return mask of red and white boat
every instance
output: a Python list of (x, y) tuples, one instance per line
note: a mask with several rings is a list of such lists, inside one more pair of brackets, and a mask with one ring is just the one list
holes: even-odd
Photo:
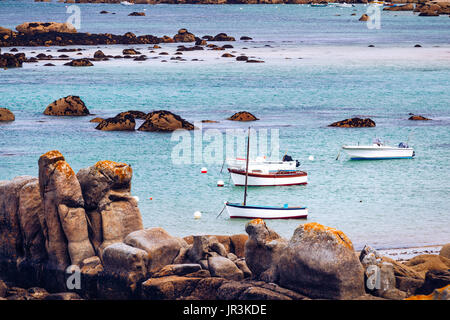
[(296, 160), (292, 160), (291, 156), (284, 156), (283, 161), (273, 161), (267, 160), (263, 157), (259, 157), (254, 160), (249, 160), (248, 167), (248, 173), (246, 176), (246, 159), (239, 158), (227, 161), (229, 172), (235, 186), (244, 186), (247, 178), (247, 186), (277, 186), (300, 185), (307, 184), (307, 173), (296, 169), (301, 164)]
[[(261, 173), (255, 170), (248, 172), (248, 186), (280, 186), (299, 185), (303, 185), (307, 184), (307, 173), (303, 171), (281, 171), (266, 173)], [(234, 169), (228, 168), (230, 174), (234, 184), (237, 186), (244, 186), (245, 184), (246, 174), (245, 170)]]

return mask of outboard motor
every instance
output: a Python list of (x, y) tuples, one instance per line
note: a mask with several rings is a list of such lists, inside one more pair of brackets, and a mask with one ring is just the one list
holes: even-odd
[(296, 162), (296, 167), (300, 167), (301, 163), (297, 160), (295, 160)]

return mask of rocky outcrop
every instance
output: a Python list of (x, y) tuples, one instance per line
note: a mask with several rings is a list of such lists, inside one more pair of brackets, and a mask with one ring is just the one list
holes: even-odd
[(370, 19), (370, 18), (367, 14), (363, 14), (359, 19), (359, 21), (369, 21)]
[(125, 55), (138, 55), (142, 53), (132, 48), (129, 49), (125, 49), (121, 52)]
[(119, 163), (111, 161), (100, 161), (90, 167), (82, 169), (77, 173), (77, 177), (80, 183), (85, 201), (86, 212), (90, 222), (92, 235), (91, 239), (96, 251), (100, 253), (109, 245), (118, 242), (122, 242), (129, 233), (143, 229), (143, 224), (141, 215), (135, 198), (130, 195), (131, 186), (132, 170), (130, 166), (124, 163)]
[(105, 120), (106, 119), (104, 119), (100, 117), (96, 117), (92, 119), (88, 122), (96, 123), (100, 123)]
[(25, 34), (48, 33), (48, 32), (69, 33), (76, 33), (77, 31), (73, 25), (67, 22), (66, 23), (48, 22), (26, 22), (15, 27), (17, 31)]
[(93, 66), (93, 64), (90, 60), (83, 58), (81, 59), (74, 59), (69, 62), (65, 63), (64, 65), (68, 66), (77, 67), (86, 67)]
[(191, 33), (186, 30), (188, 29), (180, 29), (177, 34), (173, 37), (173, 40), (176, 42), (194, 42), (196, 41), (195, 37), (196, 36)]
[(79, 96), (68, 96), (59, 99), (55, 101), (48, 105), (44, 112), (45, 115), (58, 116), (82, 116), (89, 115), (90, 113), (85, 104)]
[(407, 119), (410, 120), (419, 121), (423, 121), (432, 120), (430, 119), (420, 115), (412, 115)]
[(106, 56), (101, 50), (97, 50), (94, 54), (94, 58), (97, 59), (102, 59), (106, 58)]
[(278, 262), (282, 253), (287, 247), (287, 240), (281, 237), (274, 231), (267, 227), (263, 219), (256, 219), (247, 223), (245, 229), (249, 236), (249, 238), (245, 245), (245, 260), (254, 277), (269, 282), (275, 282), (278, 277), (277, 268)]
[[(364, 273), (362, 265), (356, 256), (350, 239), (342, 232), (333, 228), (323, 226), (317, 223), (306, 223), (297, 228), (286, 247), (282, 252), (277, 266), (279, 278), (278, 283), (282, 286), (299, 292), (307, 296), (314, 298), (337, 299), (352, 299), (364, 294)], [(325, 288), (323, 283), (327, 283)]]
[(17, 54), (6, 53), (4, 54), (0, 54), (0, 68), (13, 68), (22, 67), (22, 63), (25, 61)]
[(413, 12), (419, 12), (419, 16), (433, 16), (446, 15), (450, 15), (450, 3), (446, 1), (428, 1), (424, 3), (418, 3), (415, 8)]
[(94, 250), (90, 242), (88, 235), (88, 224), (84, 207), (84, 201), (81, 189), (80, 184), (73, 170), (65, 160), (61, 153), (57, 151), (50, 151), (43, 155), (39, 159), (39, 184), (44, 214), (44, 225), (43, 232), (46, 239), (49, 263), (58, 268), (64, 268), (69, 264), (79, 265), (85, 259), (95, 255)]
[(16, 120), (14, 115), (9, 109), (5, 108), (0, 108), (0, 122), (5, 121), (3, 122), (12, 121)]
[(128, 14), (128, 16), (145, 16), (145, 12), (131, 12), (133, 13)]
[(135, 110), (131, 110), (123, 112), (122, 112), (116, 115), (116, 117), (121, 117), (126, 115), (130, 115), (134, 118), (136, 119), (140, 119), (145, 120), (145, 119), (147, 115), (146, 113), (141, 111)]
[(118, 115), (112, 118), (109, 118), (105, 119), (98, 124), (95, 129), (105, 131), (134, 131), (135, 129), (135, 119), (132, 115), (128, 114), (124, 114), (126, 115)]
[(211, 41), (235, 41), (235, 38), (231, 36), (229, 36), (225, 33), (219, 33), (210, 40)]
[(157, 131), (168, 132), (173, 131), (179, 129), (192, 130), (194, 129), (194, 125), (177, 115), (169, 111), (161, 110), (157, 111), (154, 111), (148, 114), (147, 114), (145, 122), (139, 127), (138, 131)]
[(240, 111), (242, 112), (238, 112), (231, 116), (232, 117), (227, 118), (227, 120), (238, 121), (251, 121), (260, 120), (254, 116), (254, 115), (250, 113), (245, 111)]
[(180, 250), (187, 247), (187, 243), (183, 240), (179, 238), (173, 237), (161, 228), (153, 228), (149, 229), (141, 230), (130, 233), (125, 239), (124, 243), (147, 252), (149, 260), (147, 266), (147, 271), (151, 274), (156, 272), (165, 266), (172, 264), (175, 259), (179, 254)]
[(383, 10), (384, 11), (410, 11), (414, 10), (415, 7), (413, 3), (407, 3), (407, 4), (399, 6), (388, 7), (384, 7)]
[(366, 127), (375, 127), (376, 125), (374, 121), (368, 118), (363, 119), (359, 118), (352, 118), (350, 119), (343, 120), (341, 121), (335, 122), (329, 125), (331, 127), (342, 127), (347, 128)]
[(450, 243), (443, 245), (440, 251), (439, 255), (448, 259), (450, 259)]

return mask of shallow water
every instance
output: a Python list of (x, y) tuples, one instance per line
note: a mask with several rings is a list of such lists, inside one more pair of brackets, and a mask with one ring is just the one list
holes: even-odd
[[(235, 112), (247, 109), (261, 119), (251, 125), (260, 128), (279, 129), (281, 155), (286, 152), (300, 160), (309, 177), (308, 186), (249, 188), (248, 203), (273, 205), (306, 205), (309, 209), (308, 223), (314, 221), (343, 230), (359, 248), (365, 244), (383, 248), (439, 244), (449, 242), (450, 216), (449, 212), (450, 100), (450, 22), (447, 16), (423, 19), (408, 13), (382, 13), (382, 29), (370, 30), (357, 20), (367, 7), (357, 6), (357, 16), (350, 16), (353, 9), (321, 8), (293, 5), (204, 6), (184, 5), (133, 6), (80, 4), (82, 12), (82, 31), (120, 33), (131, 31), (137, 34), (172, 35), (182, 26), (199, 35), (225, 32), (238, 38), (242, 35), (254, 37), (252, 42), (233, 41), (234, 51), (265, 60), (264, 64), (247, 64), (221, 58), (223, 51), (184, 52), (187, 61), (162, 63), (158, 53), (150, 53), (146, 46), (134, 46), (153, 59), (142, 62), (119, 60), (100, 62), (89, 68), (70, 68), (57, 61), (55, 67), (42, 67), (46, 61), (0, 72), (0, 107), (7, 107), (16, 114), (16, 122), (0, 125), (0, 179), (10, 179), (17, 175), (38, 175), (37, 161), (42, 152), (59, 149), (75, 171), (105, 159), (129, 163), (133, 169), (133, 194), (140, 198), (139, 204), (146, 227), (161, 226), (174, 235), (244, 233), (245, 220), (230, 220), (225, 213), (216, 218), (225, 201), (242, 201), (243, 189), (230, 185), (228, 175), (220, 172), (223, 163), (179, 165), (172, 164), (171, 153), (177, 142), (171, 140), (171, 134), (143, 132), (103, 132), (95, 130), (90, 117), (72, 118), (52, 118), (41, 114), (46, 106), (56, 99), (71, 94), (80, 96), (94, 115), (106, 117), (131, 109), (146, 111), (167, 109), (192, 122), (204, 119), (219, 120), (219, 124), (203, 124), (204, 129), (248, 128), (248, 123), (235, 123), (224, 120)], [(335, 161), (340, 145), (350, 143), (370, 143), (374, 137), (380, 137), (394, 144), (408, 139), (417, 152), (414, 160), (364, 161), (348, 161), (344, 155)], [(22, 1), (0, 1), (0, 26), (11, 27), (25, 21), (65, 21), (65, 4)], [(376, 122), (377, 127), (358, 129), (328, 128), (327, 124), (354, 116), (368, 116)], [(306, 220), (272, 221), (267, 224), (285, 237), (290, 237), (297, 226)], [(54, 55), (57, 48), (18, 48), (29, 56), (48, 50)], [(428, 122), (407, 121), (410, 112), (434, 118)], [(99, 46), (107, 54), (119, 54), (125, 46)], [(147, 17), (127, 17), (129, 11), (141, 11), (147, 9)], [(163, 50), (173, 54), (177, 44), (163, 45)], [(91, 56), (98, 47), (88, 47), (82, 56)], [(198, 210), (203, 213), (201, 220), (193, 220), (193, 213)], [(226, 182), (225, 188), (216, 188), (219, 178)], [(117, 15), (99, 15), (100, 10), (107, 10)], [(200, 174), (200, 167), (208, 167), (208, 174)], [(423, 48), (412, 48), (415, 43), (423, 44)]]

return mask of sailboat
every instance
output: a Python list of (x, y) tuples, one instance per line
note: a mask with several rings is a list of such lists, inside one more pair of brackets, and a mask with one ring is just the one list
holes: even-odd
[(286, 204), (283, 207), (273, 206), (247, 205), (248, 172), (250, 140), (250, 127), (249, 129), (247, 144), (247, 150), (246, 163), (245, 178), (244, 199), (243, 203), (234, 203), (226, 202), (225, 205), (230, 218), (244, 218), (253, 219), (257, 218), (266, 219), (292, 219), (307, 218), (308, 212), (307, 207), (300, 206), (290, 207)]

